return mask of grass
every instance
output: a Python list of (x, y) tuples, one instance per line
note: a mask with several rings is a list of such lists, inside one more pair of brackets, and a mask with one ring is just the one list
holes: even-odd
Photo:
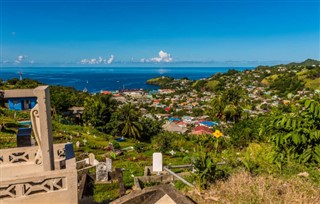
[(307, 87), (315, 90), (316, 89), (320, 89), (320, 78), (317, 78), (313, 80), (311, 79), (305, 79), (306, 84), (304, 85)]
[(200, 203), (320, 203), (320, 186), (309, 182), (304, 178), (296, 177), (289, 179), (278, 178), (270, 175), (262, 175), (254, 176), (245, 170), (233, 173), (226, 181), (218, 181), (207, 190), (204, 194), (200, 195), (193, 191), (186, 192), (188, 195), (197, 202)]
[(112, 183), (108, 184), (96, 184), (94, 188), (94, 201), (99, 203), (104, 202), (109, 200), (110, 201), (115, 199), (119, 197), (119, 184), (117, 183)]

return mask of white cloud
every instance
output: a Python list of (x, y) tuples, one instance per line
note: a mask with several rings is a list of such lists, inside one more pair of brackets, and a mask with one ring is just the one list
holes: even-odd
[(18, 64), (22, 63), (27, 57), (28, 56), (23, 55), (19, 55), (15, 61), (14, 62)]
[(139, 61), (143, 63), (148, 62), (158, 62), (156, 63), (164, 62), (169, 63), (167, 62), (172, 62), (173, 60), (173, 59), (170, 54), (161, 50), (160, 49), (159, 55), (158, 57), (150, 58), (149, 59), (143, 58)]
[(114, 59), (114, 55), (111, 55), (107, 62), (109, 64), (111, 64), (112, 63)]
[(95, 65), (102, 64), (111, 64), (114, 60), (114, 55), (111, 55), (109, 59), (105, 59), (99, 56), (98, 58), (87, 59), (83, 59), (79, 62), (82, 64), (89, 64), (93, 65), (97, 64)]

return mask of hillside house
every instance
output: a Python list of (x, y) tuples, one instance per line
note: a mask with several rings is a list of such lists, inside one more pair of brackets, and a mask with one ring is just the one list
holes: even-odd
[(33, 108), (36, 104), (37, 103), (37, 99), (33, 92), (33, 89), (15, 89), (11, 90), (5, 90), (3, 91), (4, 93), (5, 104), (8, 109), (11, 110), (21, 111), (22, 110), (29, 110)]

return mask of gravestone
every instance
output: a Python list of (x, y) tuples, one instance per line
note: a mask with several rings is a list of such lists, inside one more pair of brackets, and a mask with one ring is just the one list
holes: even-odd
[(96, 181), (100, 182), (104, 182), (109, 180), (108, 173), (108, 168), (106, 163), (104, 162), (100, 162), (96, 167)]
[(112, 159), (108, 158), (106, 158), (106, 164), (108, 172), (112, 172)]
[(81, 148), (80, 147), (80, 142), (78, 141), (77, 140), (76, 145), (77, 149)]
[(96, 156), (92, 153), (90, 153), (89, 156), (89, 163), (92, 167), (94, 165), (95, 157)]
[(154, 172), (158, 172), (158, 175), (162, 170), (163, 165), (162, 160), (162, 153), (153, 153), (153, 170)]
[(20, 128), (18, 129), (17, 138), (17, 147), (22, 147), (31, 146), (31, 133), (32, 129), (30, 128)]

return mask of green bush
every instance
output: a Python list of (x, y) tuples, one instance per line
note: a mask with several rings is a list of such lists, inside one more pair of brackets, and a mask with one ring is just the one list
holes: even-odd
[(274, 160), (279, 163), (287, 163), (293, 160), (303, 164), (320, 163), (320, 105), (318, 101), (307, 100), (303, 109), (299, 111), (288, 114), (284, 114), (275, 118), (269, 126), (269, 129), (272, 135), (271, 140), (273, 143), (276, 154), (275, 155)]

